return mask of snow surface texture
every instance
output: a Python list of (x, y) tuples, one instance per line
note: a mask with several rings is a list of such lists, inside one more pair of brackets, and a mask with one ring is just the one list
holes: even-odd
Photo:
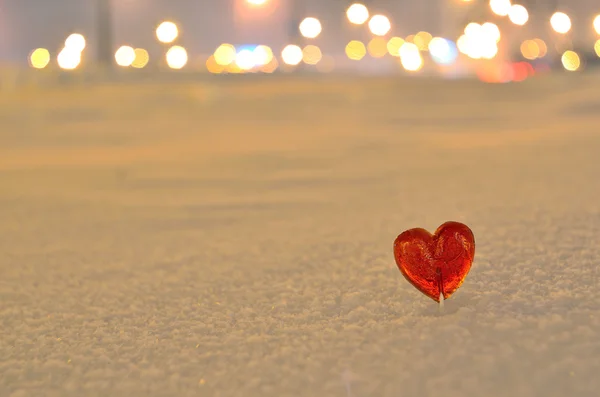
[[(0, 99), (0, 396), (355, 396), (546, 396), (598, 397), (600, 388), (600, 176), (600, 77), (591, 74), (554, 76), (512, 85), (382, 79), (276, 77), (205, 82), (27, 90)], [(402, 278), (392, 256), (393, 240), (405, 229), (421, 226), (431, 231), (448, 219), (464, 222), (473, 229), (477, 245), (475, 262), (463, 286), (445, 304), (444, 312)]]

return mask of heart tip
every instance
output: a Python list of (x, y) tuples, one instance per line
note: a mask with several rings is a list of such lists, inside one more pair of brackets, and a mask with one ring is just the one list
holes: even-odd
[(439, 299), (438, 300), (439, 306), (438, 306), (440, 311), (442, 311), (444, 307), (444, 298), (443, 293), (440, 293)]

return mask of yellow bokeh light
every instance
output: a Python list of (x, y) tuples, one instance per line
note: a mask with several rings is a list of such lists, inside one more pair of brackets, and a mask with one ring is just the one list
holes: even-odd
[(136, 48), (134, 51), (135, 58), (131, 64), (131, 66), (135, 68), (140, 69), (144, 68), (148, 64), (150, 59), (148, 51), (142, 48)]
[(484, 35), (497, 42), (498, 43), (501, 39), (501, 34), (499, 28), (496, 24), (489, 22), (487, 22), (481, 25), (481, 31)]
[(423, 59), (421, 56), (418, 46), (416, 44), (405, 42), (401, 47), (399, 51), (401, 63), (405, 70), (414, 72), (420, 70), (423, 66)]
[(552, 27), (556, 32), (561, 34), (565, 34), (570, 31), (572, 24), (569, 16), (562, 12), (555, 12), (550, 19), (550, 23)]
[(346, 14), (348, 19), (352, 24), (361, 25), (367, 21), (369, 17), (369, 12), (366, 6), (360, 3), (355, 3), (350, 6), (347, 10)]
[(303, 56), (303, 51), (299, 46), (295, 45), (287, 45), (282, 51), (281, 56), (284, 64), (293, 66), (297, 65), (302, 62)]
[(397, 37), (393, 37), (388, 41), (387, 45), (387, 49), (389, 54), (396, 57), (399, 57), (399, 50), (402, 45), (405, 42), (403, 38)]
[(303, 62), (310, 65), (315, 65), (319, 63), (321, 61), (322, 57), (322, 53), (319, 47), (318, 47), (314, 45), (307, 45), (303, 50)]
[(524, 6), (515, 4), (511, 6), (508, 16), (511, 22), (515, 24), (521, 26), (526, 24), (529, 18), (529, 15), (527, 10)]
[(70, 49), (65, 47), (63, 50), (61, 50), (57, 57), (57, 62), (60, 68), (66, 70), (74, 70), (80, 65), (81, 61), (81, 52)]
[(600, 57), (600, 39), (598, 39), (595, 43), (594, 48), (595, 52), (598, 57)]
[(224, 43), (217, 48), (214, 53), (214, 60), (217, 64), (222, 66), (226, 66), (234, 62), (236, 55), (236, 51), (235, 47), (231, 44)]
[(414, 41), (415, 35), (411, 35), (413, 34), (410, 35), (405, 38), (405, 42), (414, 43)]
[(541, 39), (537, 38), (533, 40), (535, 42), (539, 49), (539, 53), (538, 58), (541, 58), (547, 55), (547, 46), (545, 42)]
[(490, 0), (489, 4), (491, 9), (493, 13), (499, 16), (507, 16), (509, 13), (512, 6), (511, 1), (509, 0)]
[(600, 14), (596, 16), (593, 21), (593, 25), (594, 29), (599, 36), (600, 34)]
[(172, 69), (182, 69), (186, 65), (188, 61), (188, 57), (187, 52), (185, 48), (181, 46), (173, 46), (167, 51), (166, 56), (167, 65)]
[(388, 52), (387, 47), (387, 41), (380, 37), (375, 37), (368, 43), (367, 48), (370, 55), (375, 58), (381, 58), (385, 56)]
[(312, 17), (308, 17), (301, 22), (299, 26), (299, 30), (303, 37), (310, 38), (316, 38), (320, 34), (322, 30), (322, 26), (320, 22), (317, 18)]
[(367, 50), (363, 42), (357, 40), (353, 40), (346, 45), (345, 52), (348, 58), (352, 60), (361, 60), (366, 54)]
[(225, 69), (225, 65), (219, 64), (216, 59), (214, 55), (212, 55), (207, 59), (206, 63), (206, 67), (209, 72), (214, 74), (218, 74), (222, 73)]
[(131, 66), (134, 61), (136, 56), (135, 51), (132, 47), (128, 46), (121, 46), (115, 53), (115, 60), (118, 66), (127, 67)]
[(540, 55), (540, 49), (536, 41), (534, 40), (526, 40), (521, 43), (520, 50), (524, 58), (531, 60), (537, 59)]
[(369, 21), (368, 25), (370, 31), (375, 35), (380, 36), (384, 36), (391, 30), (391, 25), (390, 21), (386, 16), (378, 14), (373, 16)]
[(581, 64), (581, 61), (578, 54), (573, 51), (569, 50), (564, 52), (561, 58), (561, 62), (562, 62), (564, 68), (569, 71), (576, 71), (580, 68)]
[(267, 65), (271, 62), (274, 57), (273, 53), (271, 48), (265, 45), (259, 45), (252, 51), (254, 60), (254, 65), (260, 67)]
[(259, 6), (265, 5), (266, 4), (268, 0), (246, 0), (250, 5)]
[(417, 33), (414, 37), (413, 41), (416, 46), (422, 51), (427, 51), (428, 49), (429, 44), (433, 37), (429, 32), (426, 32), (422, 31)]
[(70, 35), (69, 35), (65, 41), (65, 48), (69, 48), (75, 51), (81, 52), (85, 49), (86, 45), (86, 40), (84, 36), (78, 33), (74, 33)]
[(29, 60), (30, 66), (36, 69), (43, 69), (49, 64), (50, 60), (50, 54), (48, 50), (44, 48), (35, 49), (30, 55)]
[(159, 41), (163, 43), (170, 43), (174, 42), (177, 38), (179, 34), (178, 28), (176, 24), (170, 21), (164, 21), (157, 27), (156, 32), (156, 36)]

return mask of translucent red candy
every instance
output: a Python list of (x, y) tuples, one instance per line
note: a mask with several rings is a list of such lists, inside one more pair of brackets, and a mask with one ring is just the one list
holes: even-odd
[(441, 293), (446, 300), (461, 286), (472, 265), (475, 251), (475, 245), (474, 236), (470, 228), (459, 222), (446, 222), (439, 227), (433, 235), (424, 229), (418, 228), (408, 230), (399, 235), (394, 242), (394, 254), (396, 262), (401, 272), (408, 281), (421, 292), (438, 302)]

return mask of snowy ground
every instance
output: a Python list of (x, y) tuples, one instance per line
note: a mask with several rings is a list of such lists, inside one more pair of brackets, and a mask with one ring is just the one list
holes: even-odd
[[(512, 85), (382, 79), (273, 77), (261, 79), (46, 90), (25, 87), (14, 95), (0, 95), (0, 396), (354, 396), (507, 396), (598, 396), (600, 381), (600, 76), (558, 76)], [(438, 315), (437, 306), (403, 279), (392, 258), (393, 239), (405, 229), (422, 226), (432, 231), (447, 219), (465, 222), (474, 230), (477, 246), (475, 263), (465, 283), (445, 305), (445, 313)]]

